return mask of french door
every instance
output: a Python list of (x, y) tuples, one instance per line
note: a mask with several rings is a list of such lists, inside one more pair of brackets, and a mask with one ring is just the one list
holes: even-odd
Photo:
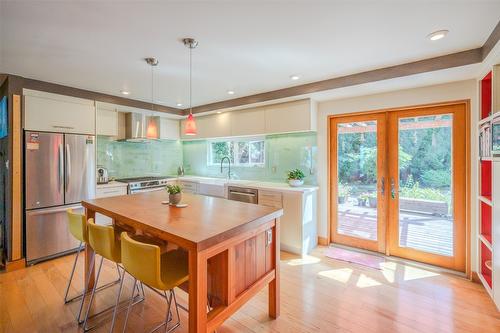
[(352, 116), (330, 118), (331, 152), (330, 166), (331, 184), (331, 237), (333, 242), (388, 254), (465, 272), (466, 216), (466, 112), (465, 104), (448, 105)]

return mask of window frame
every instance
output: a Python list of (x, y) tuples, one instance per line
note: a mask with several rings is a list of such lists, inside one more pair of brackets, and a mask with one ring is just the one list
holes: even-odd
[[(212, 143), (220, 143), (222, 142), (229, 143), (233, 146), (232, 149), (232, 160), (231, 165), (237, 167), (242, 167), (246, 168), (251, 167), (265, 167), (266, 159), (266, 143), (264, 137), (250, 137), (246, 138), (226, 138), (212, 139), (207, 141), (207, 166), (219, 166), (221, 162), (213, 163), (213, 156)], [(262, 163), (251, 163), (251, 157), (252, 143), (256, 142), (262, 142), (263, 152), (262, 151), (263, 156)], [(248, 147), (248, 163), (239, 163), (238, 159), (239, 147), (239, 143), (245, 143)]]

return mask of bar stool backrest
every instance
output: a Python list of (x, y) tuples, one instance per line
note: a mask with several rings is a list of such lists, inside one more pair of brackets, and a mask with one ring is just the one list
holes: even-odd
[(81, 242), (86, 243), (88, 242), (88, 233), (86, 220), (86, 216), (78, 213), (74, 213), (72, 209), (68, 209), (67, 211), (69, 231), (75, 238)]
[(114, 228), (111, 226), (107, 226), (99, 225), (95, 224), (93, 219), (89, 219), (87, 224), (88, 228), (88, 237), (90, 245), (96, 253), (109, 260), (117, 263), (121, 263), (121, 246), (119, 241), (115, 237), (114, 232)]
[(122, 232), (121, 236), (122, 258), (122, 263), (127, 272), (140, 281), (154, 288), (162, 290), (166, 288), (161, 279), (161, 267), (160, 250), (159, 246), (140, 242), (132, 239), (126, 232)]

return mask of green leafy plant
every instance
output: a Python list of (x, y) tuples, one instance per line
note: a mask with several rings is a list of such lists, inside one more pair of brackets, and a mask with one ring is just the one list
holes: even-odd
[(168, 185), (167, 184), (166, 189), (168, 193), (173, 195), (174, 194), (181, 193), (181, 187), (178, 185)]
[(299, 169), (294, 169), (287, 172), (287, 180), (303, 180), (305, 177), (304, 173)]
[(338, 197), (347, 197), (350, 195), (352, 191), (352, 187), (348, 185), (343, 183), (339, 183)]
[(419, 182), (414, 182), (413, 179), (409, 177), (407, 183), (401, 188), (400, 193), (400, 197), (418, 199), (422, 199), (439, 201), (450, 202), (451, 198), (443, 193), (436, 189), (430, 188), (421, 188)]

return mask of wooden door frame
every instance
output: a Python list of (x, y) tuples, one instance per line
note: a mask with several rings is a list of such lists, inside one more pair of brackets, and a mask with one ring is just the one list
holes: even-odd
[(327, 207), (327, 230), (326, 239), (321, 239), (321, 243), (330, 244), (332, 239), (331, 235), (332, 227), (332, 188), (335, 188), (335, 177), (332, 176), (331, 168), (334, 158), (332, 151), (331, 135), (332, 131), (331, 126), (331, 119), (346, 116), (385, 112), (391, 112), (412, 109), (416, 109), (441, 106), (461, 104), (465, 106), (465, 110), (466, 162), (466, 178), (465, 185), (466, 191), (465, 220), (466, 224), (465, 231), (466, 235), (465, 244), (466, 253), (465, 254), (465, 273), (469, 279), (471, 276), (471, 198), (471, 148), (470, 143), (471, 121), (470, 98), (464, 100), (446, 101), (446, 102), (422, 104), (372, 110), (368, 110), (357, 112), (353, 112), (331, 115), (327, 116)]
[[(387, 234), (386, 225), (387, 199), (388, 201), (387, 190), (387, 183), (385, 179), (385, 193), (381, 194), (381, 183), (379, 182), (380, 176), (387, 178), (386, 175), (388, 166), (385, 160), (387, 153), (387, 130), (386, 126), (387, 120), (387, 112), (350, 115), (340, 117), (336, 117), (329, 120), (330, 124), (338, 124), (337, 120), (341, 120), (341, 123), (346, 123), (377, 120), (377, 181), (376, 185), (377, 195), (377, 239), (376, 241), (339, 234), (336, 233), (337, 227), (337, 219), (333, 219), (330, 237), (334, 240), (341, 244), (355, 247), (367, 250), (385, 253), (386, 238)], [(330, 203), (333, 216), (337, 216), (337, 186), (331, 186), (331, 196), (332, 200)], [(332, 156), (337, 156), (337, 150), (338, 146), (335, 126), (332, 130), (332, 136), (329, 141), (331, 142), (331, 152)], [(338, 165), (335, 163), (329, 168), (334, 175), (338, 175)], [(336, 184), (335, 181), (332, 185)]]
[[(389, 242), (388, 251), (393, 255), (427, 263), (458, 271), (465, 272), (465, 261), (466, 253), (464, 249), (466, 241), (465, 225), (456, 222), (463, 220), (466, 213), (465, 209), (466, 187), (464, 176), (466, 175), (466, 157), (460, 153), (467, 148), (465, 142), (466, 138), (460, 135), (465, 129), (466, 124), (465, 117), (465, 106), (461, 104), (405, 110), (391, 113), (388, 119), (388, 138), (395, 142), (399, 142), (399, 118), (417, 117), (425, 115), (436, 115), (453, 114), (451, 151), (458, 150), (453, 153), (452, 160), (453, 207), (453, 236), (454, 256), (450, 257), (422, 251), (412, 248), (399, 246), (399, 191), (400, 187), (399, 180), (398, 150), (392, 147), (388, 150), (389, 170), (388, 177), (390, 181), (394, 181), (396, 198), (388, 201), (388, 238)], [(459, 239), (460, 235), (465, 239)]]

